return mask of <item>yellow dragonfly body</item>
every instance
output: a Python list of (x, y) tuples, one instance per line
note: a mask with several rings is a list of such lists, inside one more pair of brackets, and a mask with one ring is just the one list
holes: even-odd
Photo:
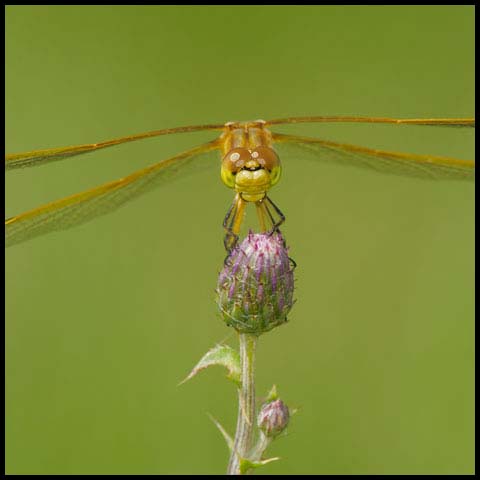
[(270, 130), (276, 125), (302, 123), (320, 123), (343, 122), (454, 127), (475, 127), (475, 120), (471, 118), (415, 119), (401, 119), (366, 117), (324, 116), (320, 117), (293, 117), (267, 121), (233, 122), (222, 124), (191, 126), (159, 130), (91, 144), (32, 151), (18, 154), (7, 154), (5, 160), (5, 170), (34, 166), (134, 141), (164, 135), (200, 131), (217, 131), (221, 134), (211, 141), (188, 150), (135, 172), (125, 177), (44, 205), (6, 220), (6, 247), (52, 231), (69, 228), (111, 211), (169, 178), (206, 153), (218, 150), (221, 156), (221, 177), (225, 185), (235, 190), (235, 197), (223, 223), (226, 230), (225, 247), (229, 251), (236, 243), (243, 219), (246, 204), (250, 202), (255, 204), (262, 231), (275, 231), (285, 220), (280, 210), (267, 195), (268, 190), (279, 181), (281, 174), (280, 158), (277, 152), (283, 146), (295, 147), (298, 156), (306, 153), (344, 163), (366, 167), (383, 172), (437, 179), (474, 180), (474, 161), (431, 155), (420, 155), (386, 151), (314, 138), (276, 133)]

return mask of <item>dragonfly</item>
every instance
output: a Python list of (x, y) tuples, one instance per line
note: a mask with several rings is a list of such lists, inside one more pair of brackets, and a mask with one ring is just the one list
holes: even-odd
[(268, 195), (271, 188), (279, 182), (282, 169), (279, 154), (284, 148), (298, 156), (313, 155), (315, 159), (326, 160), (372, 169), (380, 172), (434, 179), (474, 180), (475, 161), (441, 156), (387, 151), (310, 137), (272, 132), (272, 127), (305, 123), (350, 123), (404, 125), (439, 127), (474, 128), (475, 118), (420, 118), (409, 119), (351, 116), (309, 116), (239, 122), (199, 125), (164, 129), (126, 136), (96, 143), (46, 149), (5, 155), (5, 170), (32, 167), (143, 139), (166, 135), (204, 131), (218, 132), (214, 139), (134, 172), (127, 176), (46, 204), (7, 219), (5, 223), (6, 246), (11, 246), (47, 233), (76, 226), (111, 212), (149, 190), (171, 179), (173, 175), (185, 173), (191, 164), (198, 163), (203, 155), (216, 151), (220, 154), (220, 175), (224, 184), (236, 193), (223, 221), (225, 231), (224, 244), (227, 251), (231, 250), (237, 243), (247, 204), (254, 204), (262, 231), (269, 232), (277, 231), (285, 220), (285, 216)]

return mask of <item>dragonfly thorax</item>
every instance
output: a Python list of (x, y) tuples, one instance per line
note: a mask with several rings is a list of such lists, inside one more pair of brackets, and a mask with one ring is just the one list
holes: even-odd
[(254, 148), (240, 147), (231, 149), (223, 158), (221, 169), (221, 177), (223, 182), (227, 187), (235, 189), (242, 197), (246, 201), (255, 202), (261, 200), (269, 189), (279, 181), (281, 172), (280, 158), (272, 148), (264, 146), (258, 146)]

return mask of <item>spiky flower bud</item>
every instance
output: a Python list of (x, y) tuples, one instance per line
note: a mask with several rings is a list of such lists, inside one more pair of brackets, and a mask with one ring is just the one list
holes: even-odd
[(250, 232), (240, 245), (235, 247), (229, 255), (222, 270), (219, 275), (216, 293), (218, 306), (227, 325), (232, 326), (239, 332), (259, 335), (287, 321), (287, 316), (293, 304), (294, 283), (292, 262), (289, 258), (283, 237), (279, 232), (272, 234), (263, 233), (257, 234)]
[(290, 418), (288, 407), (279, 399), (264, 404), (258, 416), (257, 421), (258, 426), (267, 437), (274, 437), (281, 433), (287, 426)]

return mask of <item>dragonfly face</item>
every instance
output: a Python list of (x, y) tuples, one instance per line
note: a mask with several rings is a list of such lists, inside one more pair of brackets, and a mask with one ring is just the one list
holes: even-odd
[(222, 161), (221, 172), (221, 177), (224, 183), (227, 187), (235, 189), (245, 201), (252, 202), (261, 201), (265, 196), (267, 191), (279, 181), (281, 173), (280, 159), (276, 153), (271, 147), (260, 146), (254, 149), (240, 148), (235, 148), (225, 155)]

